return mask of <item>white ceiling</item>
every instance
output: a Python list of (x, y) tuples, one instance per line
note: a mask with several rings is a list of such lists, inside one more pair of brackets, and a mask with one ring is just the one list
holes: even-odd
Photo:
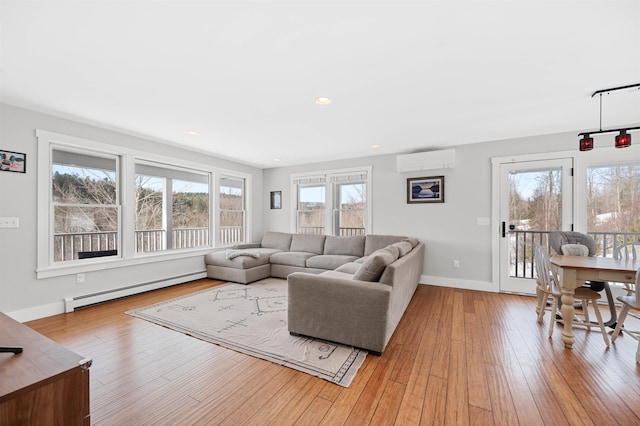
[[(386, 1), (229, 1), (1, 1), (1, 101), (188, 147), (263, 168), (380, 154), (423, 151), (461, 144), (568, 131), (577, 132), (599, 127), (599, 104), (592, 91), (640, 82), (640, 1)], [(640, 123), (640, 91), (611, 93), (603, 98), (603, 128)], [(313, 102), (317, 96), (330, 96), (332, 104), (320, 107)]]

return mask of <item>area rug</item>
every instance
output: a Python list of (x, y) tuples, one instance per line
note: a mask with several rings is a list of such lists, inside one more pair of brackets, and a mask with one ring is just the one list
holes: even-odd
[(249, 285), (229, 283), (131, 311), (128, 314), (215, 344), (292, 368), (324, 379), (345, 387), (349, 386), (368, 353), (364, 350), (308, 337), (290, 335), (287, 326), (287, 280), (269, 278)]

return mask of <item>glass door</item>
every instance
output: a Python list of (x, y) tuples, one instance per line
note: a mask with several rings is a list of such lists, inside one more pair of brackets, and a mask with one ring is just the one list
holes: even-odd
[(506, 163), (500, 165), (500, 291), (528, 294), (535, 294), (535, 280), (534, 261), (532, 255), (532, 244), (537, 243), (548, 249), (548, 233), (559, 230), (570, 230), (572, 225), (572, 158)]

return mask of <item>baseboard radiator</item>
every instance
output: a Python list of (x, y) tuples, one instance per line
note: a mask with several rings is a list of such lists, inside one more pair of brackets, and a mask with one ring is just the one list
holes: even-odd
[(64, 306), (66, 314), (72, 312), (76, 309), (120, 298), (175, 285), (199, 279), (206, 278), (206, 271), (191, 273), (160, 280), (136, 284), (116, 289), (99, 292), (78, 296), (68, 298), (64, 298)]

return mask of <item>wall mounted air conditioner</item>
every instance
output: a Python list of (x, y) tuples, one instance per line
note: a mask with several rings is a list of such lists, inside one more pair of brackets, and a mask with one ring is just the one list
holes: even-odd
[(402, 155), (397, 155), (397, 172), (405, 172), (425, 170), (447, 169), (455, 167), (455, 149), (447, 149), (445, 150), (441, 150)]

